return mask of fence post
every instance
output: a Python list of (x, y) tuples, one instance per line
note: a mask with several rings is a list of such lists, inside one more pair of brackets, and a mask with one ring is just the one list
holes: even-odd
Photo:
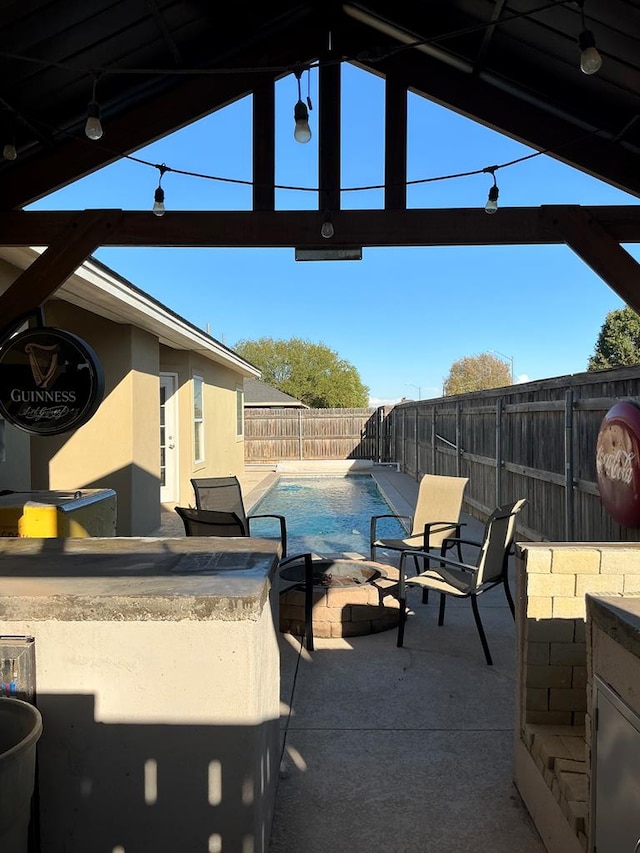
[(496, 459), (496, 480), (495, 484), (496, 490), (496, 506), (502, 506), (502, 479), (503, 457), (503, 443), (502, 422), (503, 398), (499, 397), (496, 402), (496, 449), (495, 453)]
[(299, 455), (299, 459), (303, 461), (303, 451), (302, 428), (302, 411), (300, 408), (298, 411), (298, 435)]
[(574, 456), (573, 449), (573, 391), (570, 387), (565, 393), (565, 440), (564, 445), (565, 467), (565, 535), (567, 541), (573, 541), (574, 537), (574, 466), (573, 462)]
[(432, 409), (431, 430), (431, 444), (432, 466), (432, 473), (436, 475), (436, 446), (437, 424), (437, 417), (436, 406), (434, 405)]
[(456, 404), (456, 472), (457, 476), (461, 476), (461, 464), (462, 460), (461, 439), (461, 405), (459, 401)]

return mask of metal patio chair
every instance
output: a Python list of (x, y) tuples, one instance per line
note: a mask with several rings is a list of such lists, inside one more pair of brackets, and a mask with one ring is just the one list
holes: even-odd
[(252, 520), (260, 518), (270, 518), (275, 519), (279, 522), (280, 538), (283, 560), (287, 555), (287, 536), (286, 521), (284, 516), (275, 514), (261, 514), (248, 516), (245, 510), (241, 486), (237, 476), (227, 476), (223, 477), (194, 478), (190, 481), (194, 489), (196, 505), (196, 509), (233, 513), (237, 516), (243, 527), (244, 533), (240, 535), (251, 535), (250, 525)]
[[(459, 522), (464, 491), (469, 478), (425, 474), (421, 479), (415, 508), (413, 516), (390, 514), (372, 516), (370, 526), (370, 552), (371, 560), (375, 561), (377, 548), (402, 552), (411, 551), (425, 551), (439, 547), (446, 538), (459, 536), (463, 523)], [(407, 521), (410, 531), (404, 538), (378, 538), (377, 532), (379, 519), (394, 518), (400, 521)]]
[[(313, 603), (313, 565), (311, 553), (305, 553), (279, 559), (277, 585), (279, 595), (293, 589), (304, 590), (304, 639), (307, 649), (314, 650), (312, 613)], [(237, 513), (177, 506), (173, 507), (183, 521), (186, 536), (247, 537), (246, 527)], [(284, 578), (280, 570), (295, 561), (302, 561), (304, 565), (304, 575), (302, 580)]]
[[(508, 563), (514, 540), (516, 516), (526, 502), (525, 498), (495, 509), (486, 522), (482, 542), (460, 539), (443, 540), (439, 553), (432, 551), (417, 552), (405, 551), (401, 554), (399, 570), (398, 596), (400, 607), (400, 617), (398, 625), (397, 646), (402, 648), (407, 611), (406, 606), (406, 588), (416, 587), (441, 593), (438, 620), (439, 627), (444, 623), (446, 597), (470, 598), (475, 621), (484, 652), (487, 664), (492, 665), (492, 660), (477, 604), (477, 596), (499, 585), (503, 586), (512, 615), (515, 620), (515, 609), (508, 582)], [(446, 556), (447, 552), (455, 544), (466, 544), (479, 548), (476, 564), (469, 564)], [(407, 558), (424, 557), (437, 567), (430, 568), (414, 577), (407, 577), (405, 566)]]

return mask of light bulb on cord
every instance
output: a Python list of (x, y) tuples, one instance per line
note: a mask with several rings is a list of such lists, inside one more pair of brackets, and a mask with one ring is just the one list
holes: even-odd
[(580, 34), (578, 39), (579, 45), (581, 51), (580, 64), (581, 71), (588, 76), (597, 73), (602, 65), (602, 58), (595, 45), (595, 39), (593, 33), (589, 30), (585, 29)]
[(499, 190), (496, 182), (495, 171), (498, 167), (496, 166), (486, 168), (482, 171), (490, 173), (493, 179), (493, 184), (490, 188), (485, 206), (485, 212), (488, 214), (495, 214), (498, 209), (498, 202)]
[(301, 144), (308, 143), (311, 139), (312, 134), (308, 122), (308, 111), (306, 106), (303, 101), (299, 100), (296, 104), (294, 110), (295, 127), (294, 132), (294, 139)]
[(498, 208), (498, 203), (497, 203), (499, 192), (497, 185), (495, 185), (490, 188), (487, 201), (485, 207), (485, 212), (489, 214), (493, 214), (497, 212)]
[(580, 8), (581, 20), (581, 31), (578, 37), (578, 42), (581, 53), (580, 62), (580, 67), (582, 72), (587, 75), (591, 75), (597, 73), (602, 64), (602, 59), (595, 45), (595, 40), (593, 32), (587, 28), (585, 21), (584, 10), (584, 6), (585, 0), (578, 0)]
[(155, 215), (159, 217), (163, 216), (166, 211), (164, 203), (165, 196), (164, 191), (162, 187), (158, 186), (155, 191), (154, 196), (154, 202), (152, 210)]
[(17, 151), (13, 142), (7, 142), (3, 148), (3, 158), (7, 160), (14, 161), (17, 157)]
[(166, 210), (164, 203), (165, 199), (165, 194), (161, 184), (164, 173), (170, 169), (163, 164), (155, 166), (159, 172), (159, 180), (158, 185), (154, 193), (154, 202), (152, 211), (156, 216), (161, 217), (165, 214)]
[(97, 75), (94, 75), (93, 82), (92, 97), (87, 108), (87, 116), (85, 124), (85, 135), (92, 140), (99, 140), (103, 135), (103, 129), (101, 123), (101, 109), (96, 97)]
[(335, 231), (330, 215), (328, 211), (325, 211), (323, 222), (321, 228), (321, 236), (326, 239), (331, 239), (334, 235)]
[[(298, 100), (294, 108), (294, 118), (295, 122), (294, 135), (294, 139), (298, 142), (304, 144), (310, 142), (312, 135), (308, 120), (308, 110), (307, 105), (303, 102), (301, 94), (301, 79), (302, 69), (298, 69), (294, 72), (297, 80), (298, 94)], [(309, 98), (309, 108), (312, 106)]]

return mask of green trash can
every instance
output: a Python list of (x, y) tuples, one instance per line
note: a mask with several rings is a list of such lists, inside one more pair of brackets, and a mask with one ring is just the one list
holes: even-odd
[(5, 853), (28, 853), (28, 833), (31, 814), (31, 802), (34, 789), (36, 746), (42, 732), (42, 716), (36, 707), (22, 700), (2, 697), (0, 701), (0, 852)]

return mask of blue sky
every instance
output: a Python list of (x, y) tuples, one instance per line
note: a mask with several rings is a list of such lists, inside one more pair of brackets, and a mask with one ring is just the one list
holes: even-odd
[[(438, 396), (454, 360), (492, 350), (513, 364), (515, 376), (524, 382), (584, 371), (607, 312), (624, 306), (622, 300), (566, 246), (505, 247), (363, 248), (363, 261), (295, 262), (293, 249), (244, 249), (104, 248), (94, 254), (99, 260), (232, 348), (241, 339), (298, 337), (328, 346), (356, 367), (370, 391), (372, 405), (407, 398)], [(409, 95), (408, 180), (470, 171), (509, 161), (532, 152), (526, 147), (420, 97)], [(177, 169), (245, 181), (251, 181), (251, 101), (247, 98), (138, 151), (134, 156)], [(384, 84), (379, 78), (344, 64), (342, 187), (383, 184)], [(543, 155), (496, 172), (501, 207), (549, 204), (638, 204), (638, 199)], [(158, 170), (123, 159), (32, 205), (30, 209), (151, 208)], [(276, 86), (276, 183), (301, 187), (318, 186), (316, 135), (307, 146), (293, 141), (293, 107), (297, 98), (296, 80), (291, 74)], [(251, 187), (167, 173), (163, 179), (167, 210), (251, 209)], [(491, 181), (489, 174), (408, 187), (408, 207), (483, 207)], [(277, 209), (317, 209), (316, 193), (277, 190)], [(343, 208), (382, 208), (382, 190), (343, 193)], [(317, 73), (311, 70), (311, 100), (316, 101)], [(109, 126), (105, 118), (102, 143), (109, 145)], [(315, 130), (316, 113), (310, 112), (310, 126)], [(625, 246), (638, 259), (639, 247)]]

